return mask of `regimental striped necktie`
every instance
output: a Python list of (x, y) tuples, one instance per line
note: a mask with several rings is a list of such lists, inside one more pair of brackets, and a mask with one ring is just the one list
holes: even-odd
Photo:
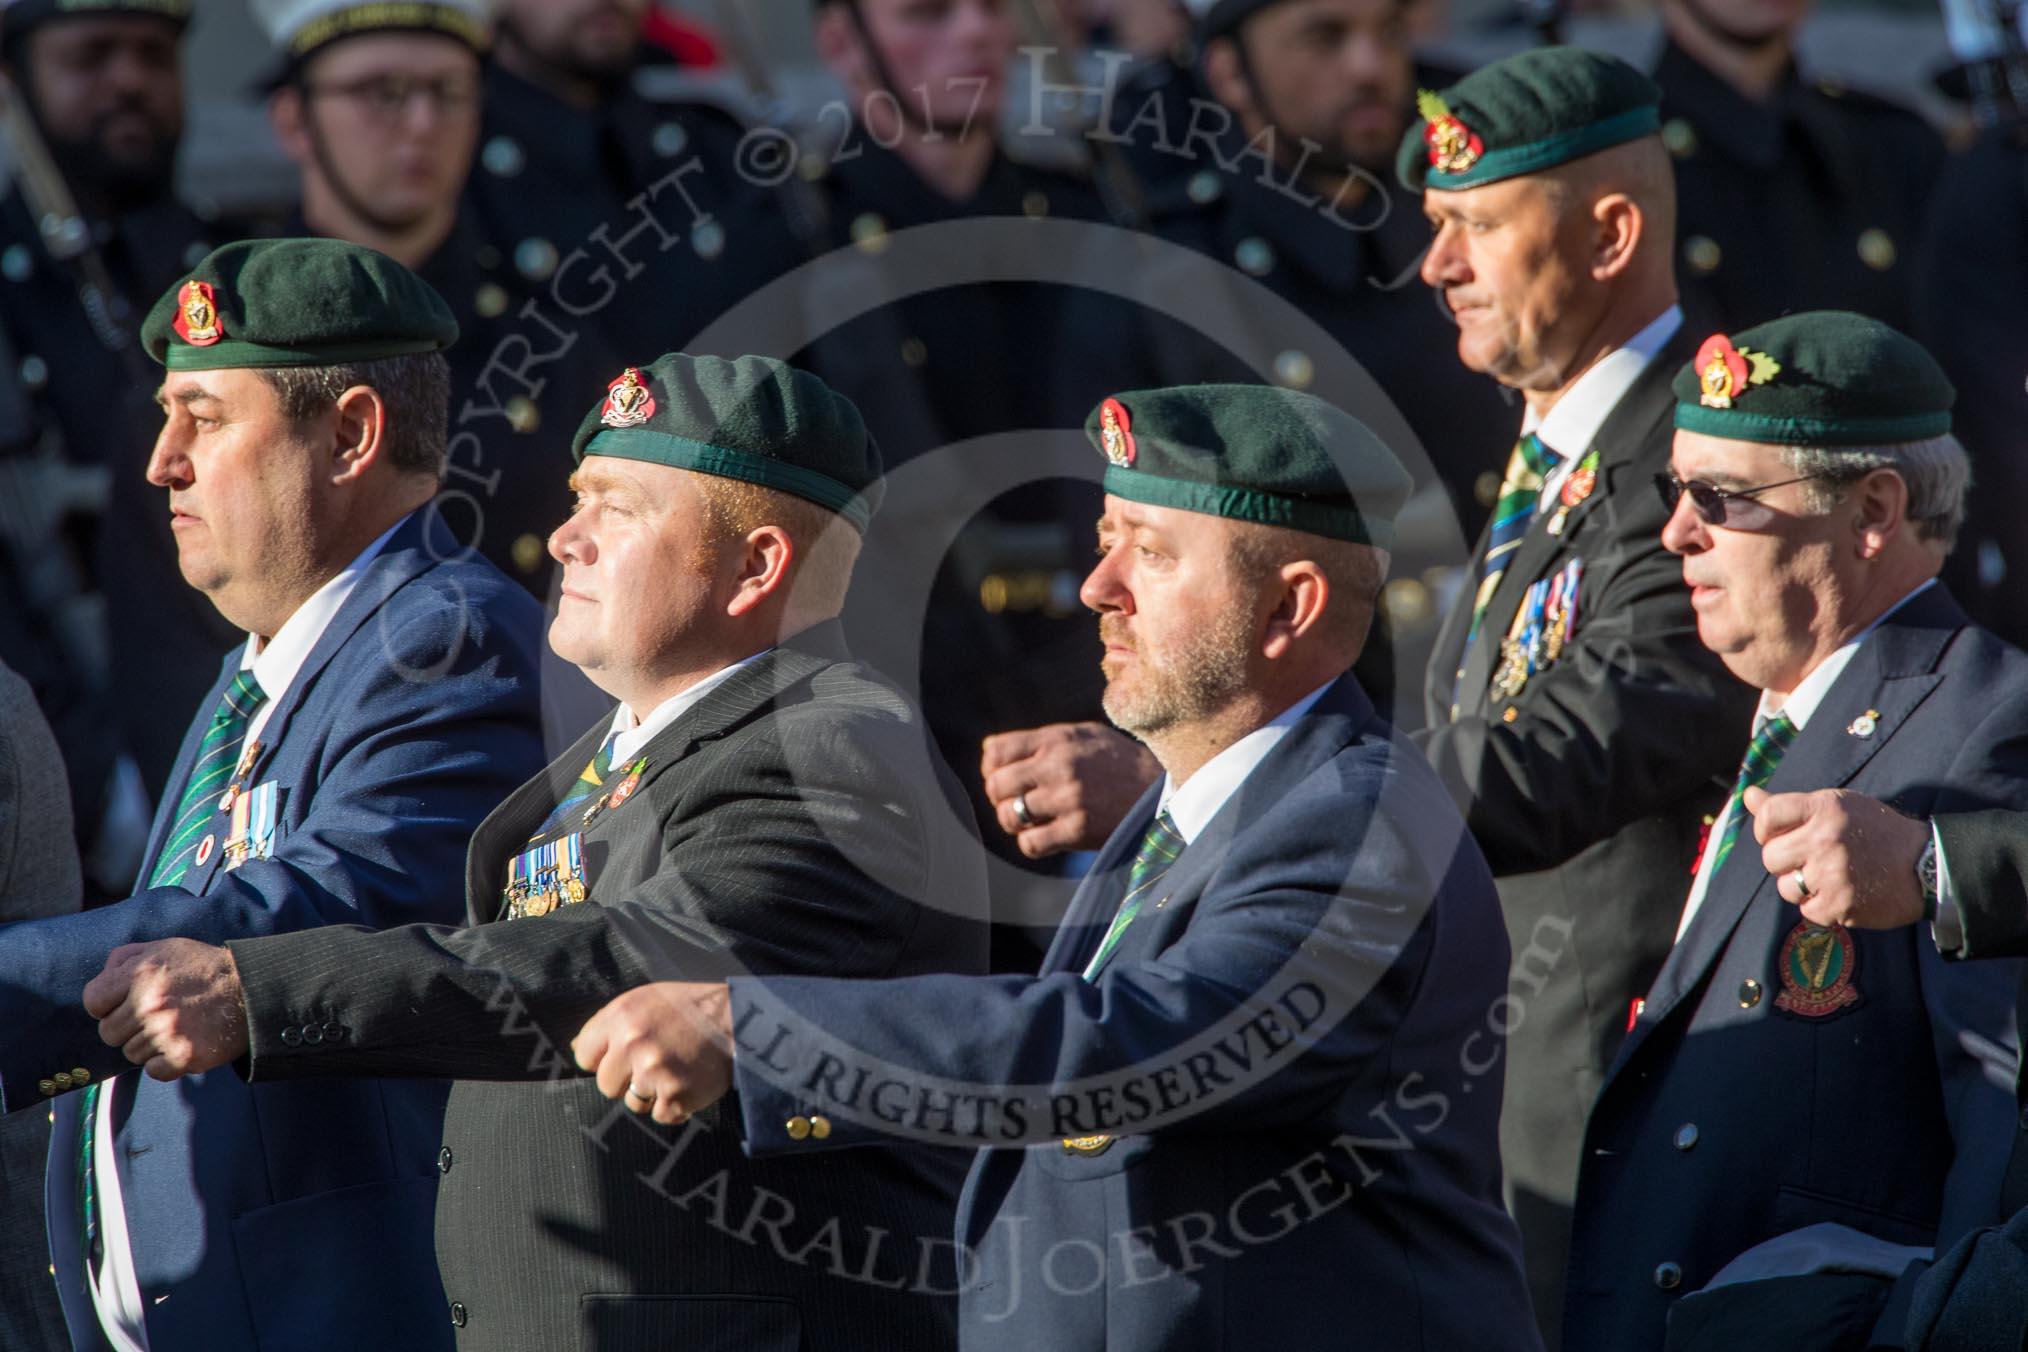
[(1482, 576), (1475, 595), (1467, 647), (1477, 635), (1486, 610), (1504, 572), (1527, 531), (1536, 512), (1544, 482), (1561, 459), (1532, 432), (1520, 437), (1511, 454), (1495, 509), (1490, 537), (1482, 566)]
[[(211, 817), (219, 811), (220, 800), (237, 767), (250, 718), (266, 697), (251, 669), (241, 669), (225, 691), (204, 736), (181, 797), (173, 824), (150, 878), (149, 887), (176, 886), (187, 875)], [(86, 1261), (94, 1273), (103, 1259), (103, 1246), (97, 1204), (95, 1168), (97, 1115), (102, 1085), (94, 1082), (83, 1089), (77, 1160), (77, 1186)]]
[(549, 815), (530, 839), (538, 840), (550, 834), (564, 819), (568, 812), (602, 791), (606, 779), (610, 772), (616, 743), (620, 733), (614, 732), (609, 735), (593, 758), (581, 772), (571, 789)]
[(1130, 867), (1127, 891), (1098, 949), (1084, 970), (1083, 979), (1093, 981), (1116, 949), (1122, 936), (1141, 908), (1148, 894), (1181, 853), (1186, 844), (1166, 810), (1159, 813), (1151, 824)]
[(1710, 875), (1715, 877), (1731, 851), (1748, 815), (1743, 806), (1743, 794), (1750, 787), (1763, 787), (1775, 772), (1780, 761), (1797, 734), (1797, 729), (1785, 713), (1778, 713), (1771, 718), (1763, 719), (1750, 742), (1729, 802), (1726, 825), (1714, 857)]
[(175, 886), (187, 874), (209, 818), (218, 810), (220, 798), (236, 767), (250, 718), (265, 697), (251, 668), (238, 672), (222, 697), (204, 738), (180, 799), (173, 826), (158, 857), (149, 887)]

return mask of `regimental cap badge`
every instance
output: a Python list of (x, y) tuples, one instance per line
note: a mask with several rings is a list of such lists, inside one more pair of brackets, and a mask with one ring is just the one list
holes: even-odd
[(608, 386), (608, 394), (601, 412), (601, 423), (608, 428), (628, 428), (643, 425), (656, 411), (656, 401), (643, 383), (641, 371), (636, 367), (629, 367)]
[(1782, 366), (1767, 354), (1734, 347), (1729, 338), (1720, 333), (1707, 338), (1694, 359), (1700, 386), (1700, 403), (1708, 408), (1731, 408), (1734, 399), (1749, 387), (1767, 383), (1782, 370)]
[(1130, 467), (1134, 464), (1137, 452), (1135, 442), (1131, 434), (1131, 419), (1128, 410), (1117, 399), (1109, 398), (1102, 403), (1100, 414), (1100, 434), (1103, 451), (1110, 464), (1121, 467)]
[(216, 305), (215, 294), (211, 285), (203, 281), (187, 280), (179, 290), (176, 317), (173, 323), (174, 332), (188, 344), (201, 347), (215, 344), (224, 337), (224, 326)]
[(1431, 166), (1440, 173), (1461, 174), (1471, 169), (1485, 152), (1482, 141), (1469, 127), (1453, 114), (1446, 102), (1433, 91), (1418, 89), (1417, 110), (1427, 124), (1424, 134)]

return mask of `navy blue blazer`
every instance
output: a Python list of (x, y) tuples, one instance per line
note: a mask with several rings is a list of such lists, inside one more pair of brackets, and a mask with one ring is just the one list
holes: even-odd
[(1331, 1346), (1537, 1348), (1513, 1226), (1501, 1207), (1497, 1138), (1509, 950), (1489, 872), (1427, 761), (1394, 734), (1350, 676), (1340, 679), (1270, 753), (1161, 880), (1094, 983), (1081, 976), (1124, 892), (1126, 867), (1156, 810), (1153, 790), (1103, 849), (1037, 977), (741, 978), (731, 983), (741, 1039), (736, 1071), (749, 1150), (807, 1152), (899, 1135), (979, 1146), (957, 1213), (962, 1347), (1063, 1352)]
[[(407, 519), (368, 566), (267, 721), (247, 785), (277, 784), (279, 825), (272, 856), (226, 871), (218, 848), (177, 887), (152, 889), (104, 909), (6, 927), (0, 941), (0, 1101), (7, 1110), (47, 1108), (41, 1084), (59, 1070), (131, 1075), (135, 1087), (117, 1129), (117, 1160), (151, 1347), (160, 1352), (450, 1346), (432, 1250), (432, 1219), (445, 1087), (440, 1084), (316, 1083), (249, 1086), (228, 1069), (166, 1085), (144, 1078), (101, 1040), (79, 997), (114, 947), (179, 935), (213, 942), (345, 922), (379, 927), (462, 916), (464, 856), (473, 828), (511, 789), (542, 767), (537, 670), (542, 612), (528, 595), (484, 562), (457, 560), (458, 543), (427, 511)], [(71, 1333), (80, 1350), (103, 1347), (81, 1260), (77, 1160), (80, 1111), (69, 1098), (57, 1110), (48, 1179), (51, 1251)], [(149, 845), (151, 868), (214, 707), (240, 661), (235, 652), (191, 724)]]
[[(1688, 930), (1673, 948), (1594, 1106), (1586, 1132), (1562, 1342), (1572, 1352), (1635, 1352), (1662, 1347), (1669, 1307), (1746, 1249), (1799, 1227), (1833, 1221), (1899, 1244), (1947, 1246), (1970, 1229), (1994, 1221), (2014, 1126), (2016, 962), (1946, 963), (1925, 926), (1845, 934), (1852, 947), (1814, 955), (1827, 963), (1813, 996), (1786, 949), (1801, 917), (1782, 900), (1749, 833), (1720, 868)], [(1766, 785), (1773, 793), (1845, 786), (1918, 816), (2028, 803), (2028, 656), (1972, 625), (1940, 584), (1904, 604), (1863, 642)]]

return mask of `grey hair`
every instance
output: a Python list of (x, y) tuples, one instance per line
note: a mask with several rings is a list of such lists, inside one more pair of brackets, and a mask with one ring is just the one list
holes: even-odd
[(1911, 442), (1857, 446), (1782, 446), (1782, 460), (1796, 476), (1820, 476), (1805, 486), (1808, 510), (1824, 513), (1842, 499), (1844, 487), (1879, 469), (1893, 470), (1902, 478), (1908, 489), (1907, 517), (1918, 538), (1952, 547), (1965, 516), (1965, 502), (1971, 483), (1971, 465), (1965, 449), (1953, 434)]
[(446, 473), (450, 374), (446, 358), (439, 352), (425, 352), (336, 365), (258, 368), (261, 376), (278, 395), (284, 415), (298, 423), (323, 413), (350, 387), (365, 385), (379, 394), (385, 407), (384, 445), (391, 465), (405, 473), (430, 475), (441, 483)]

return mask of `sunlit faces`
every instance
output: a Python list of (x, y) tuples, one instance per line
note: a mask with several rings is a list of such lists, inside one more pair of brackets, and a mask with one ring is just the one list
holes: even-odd
[(230, 621), (253, 632), (270, 635), (314, 586), (318, 484), (329, 479), (330, 425), (321, 419), (298, 425), (283, 414), (279, 394), (254, 370), (170, 371), (157, 395), (166, 417), (146, 470), (149, 483), (169, 490), (171, 524), (183, 578), (208, 596)]
[(1761, 689), (1790, 691), (1814, 664), (1837, 625), (1836, 604), (1845, 586), (1841, 573), (1854, 541), (1853, 510), (1843, 504), (1822, 515), (1810, 512), (1811, 482), (1780, 483), (1796, 477), (1777, 446), (1736, 441), (1680, 430), (1676, 433), (1670, 468), (1680, 478), (1735, 491), (1779, 483), (1748, 502), (1733, 504), (1726, 526), (1707, 525), (1686, 493), (1678, 502), (1662, 533), (1663, 545), (1683, 558), (1683, 576), (1690, 589), (1700, 638), (1738, 677)]
[(882, 75), (859, 46), (857, 29), (846, 4), (831, 4), (822, 12), (819, 39), (828, 61), (857, 89), (864, 106), (856, 110), (862, 118), (878, 121), (895, 113), (873, 105), (892, 99), (904, 101), (903, 114), (915, 123), (953, 129), (977, 127), (992, 131), (1001, 104), (1007, 67), (1014, 54), (1018, 36), (1006, 0), (858, 0), (858, 13), (879, 54), (889, 88), (882, 88)]
[(1105, 713), (1120, 728), (1143, 738), (1204, 719), (1222, 709), (1247, 688), (1259, 633), (1258, 596), (1232, 576), (1229, 525), (1218, 517), (1109, 498), (1098, 528), (1100, 560), (1080, 589), (1084, 603), (1100, 613)]
[(739, 552), (713, 542), (705, 501), (691, 471), (596, 454), (585, 459), (572, 478), (574, 513), (549, 537), (550, 554), (563, 565), (561, 596), (549, 643), (559, 656), (581, 667), (598, 686), (624, 700), (630, 691), (652, 687), (669, 670), (678, 669), (686, 649), (706, 646), (695, 641), (724, 623), (723, 595), (728, 593)]
[(348, 37), (313, 55), (300, 88), (278, 92), (273, 113), (285, 150), (301, 168), (328, 177), (333, 194), (379, 229), (406, 230), (454, 204), (469, 168), (479, 128), (480, 67), (476, 54), (455, 39), (428, 34), (389, 33)]
[[(1236, 60), (1218, 62), (1215, 87), (1222, 102), (1249, 107), (1260, 122), (1275, 127), (1280, 136), (1312, 141), (1337, 160), (1380, 172), (1390, 165), (1405, 128), (1414, 77), (1405, 6), (1398, 0), (1285, 0), (1248, 17), (1235, 36), (1244, 49), (1244, 74)], [(1298, 151), (1293, 139), (1286, 153)]]
[(1440, 290), (1458, 325), (1458, 356), (1465, 366), (1522, 391), (1558, 389), (1588, 325), (1569, 322), (1581, 306), (1593, 233), (1588, 213), (1567, 208), (1558, 186), (1538, 175), (1526, 175), (1464, 189), (1426, 191), (1423, 206), (1434, 233), (1420, 273), (1424, 282)]

